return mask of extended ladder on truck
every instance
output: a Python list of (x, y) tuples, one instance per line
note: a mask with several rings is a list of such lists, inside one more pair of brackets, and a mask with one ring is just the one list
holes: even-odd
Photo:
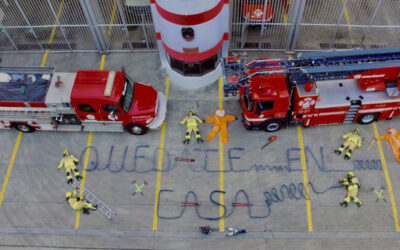
[[(83, 187), (83, 191), (82, 194), (85, 198), (85, 200), (93, 204), (93, 205), (97, 205), (97, 210), (98, 210), (102, 213), (110, 220), (111, 220), (113, 216), (117, 215), (118, 214), (102, 201), (95, 195), (90, 191), (87, 188)], [(74, 188), (78, 188), (79, 190), (79, 186), (75, 186), (71, 184), (71, 186)]]
[(311, 81), (342, 79), (346, 79), (349, 75), (353, 75), (368, 70), (379, 68), (400, 66), (400, 48), (383, 48), (381, 49), (351, 50), (352, 51), (331, 51), (307, 53), (302, 53), (293, 59), (278, 59), (256, 60), (248, 64), (242, 63), (248, 59), (244, 53), (234, 58), (228, 58), (223, 61), (224, 75), (224, 87), (225, 95), (230, 93), (236, 94), (240, 86), (246, 87), (246, 83), (249, 78), (253, 76), (245, 73), (249, 70), (255, 70), (260, 69), (256, 74), (270, 74), (283, 73), (287, 74), (291, 83), (298, 84), (302, 84)]

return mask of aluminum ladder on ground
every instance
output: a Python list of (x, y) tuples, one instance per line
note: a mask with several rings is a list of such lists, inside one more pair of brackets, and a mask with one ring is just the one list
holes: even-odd
[[(117, 213), (113, 210), (90, 191), (87, 188), (83, 187), (83, 191), (82, 193), (86, 201), (87, 201), (93, 204), (93, 205), (97, 205), (97, 210), (98, 210), (102, 213), (110, 220), (113, 218), (111, 217), (117, 215)], [(79, 188), (78, 186), (70, 185), (74, 188)]]

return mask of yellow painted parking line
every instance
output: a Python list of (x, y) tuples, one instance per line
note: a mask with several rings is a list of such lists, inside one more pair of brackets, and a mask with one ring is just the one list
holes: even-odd
[[(282, 10), (284, 19), (284, 23), (287, 24), (288, 23), (288, 19), (287, 15), (285, 11), (285, 8), (287, 8), (287, 6), (282, 6)], [(287, 4), (288, 6), (290, 3), (290, 1), (288, 1)], [(283, 2), (284, 4), (284, 1)]]
[[(219, 187), (220, 193), (219, 202), (221, 205), (219, 211), (219, 215), (221, 216), (219, 228), (220, 232), (226, 231), (225, 230), (223, 214), (224, 216), (224, 206), (223, 208), (224, 202), (224, 193), (223, 195), (224, 187), (224, 173), (223, 156), (224, 158), (223, 150), (223, 146), (221, 133), (220, 132), (219, 139)], [(223, 109), (223, 80), (221, 76), (219, 79), (219, 109)]]
[[(46, 49), (41, 62), (41, 67), (44, 67), (46, 63), (49, 51), (49, 49)], [(57, 26), (53, 27), (48, 41), (48, 44), (52, 44), (55, 34), (56, 30)], [(63, 7), (65, 2), (65, 0), (62, 0), (62, 1), (59, 8), (57, 12), (57, 18), (59, 18), (62, 12)], [(56, 25), (58, 24), (57, 19), (54, 23), (54, 25)]]
[(100, 66), (100, 70), (103, 70), (104, 69), (105, 59), (106, 55), (102, 55), (101, 60)]
[[(81, 180), (80, 187), (80, 194), (83, 193), (87, 174), (87, 167), (89, 162), (90, 150), (91, 143), (92, 141), (93, 133), (90, 131), (88, 135), (87, 146), (87, 150), (86, 150), (84, 163), (82, 171), (82, 175), (83, 179)], [(80, 223), (80, 211), (77, 211), (76, 214), (75, 225), (75, 229), (79, 229)], [(105, 61), (105, 55), (102, 55), (101, 59), (100, 68), (98, 69), (103, 70), (104, 65)]]
[(21, 138), (22, 136), (22, 132), (19, 132), (18, 135), (17, 139), (15, 143), (11, 158), (9, 163), (7, 171), (3, 184), (0, 195), (0, 207), (1, 209), (3, 198), (4, 198), (4, 194), (6, 190), (8, 183), (9, 178), (11, 174), (15, 159), (20, 143)]
[[(117, 0), (114, 0), (113, 8), (112, 13), (112, 15), (110, 21), (110, 25), (112, 25), (114, 23), (117, 7)], [(110, 36), (112, 31), (113, 26), (110, 26), (108, 28), (108, 33), (107, 31), (108, 36)]]
[(307, 171), (305, 154), (303, 140), (302, 131), (301, 126), (298, 126), (298, 138), (300, 150), (301, 161), (303, 172), (303, 177), (304, 185), (306, 200), (307, 213), (308, 229), (309, 232), (313, 232), (312, 214), (311, 211), (311, 204), (308, 181), (308, 176)]
[[(287, 11), (288, 7), (289, 5), (290, 7), (290, 0), (288, 0), (285, 7), (282, 3), (282, 9), (284, 19), (284, 23), (287, 24), (288, 22), (288, 17), (286, 13), (285, 8)], [(286, 2), (284, 1), (281, 2), (284, 3)]]
[[(390, 198), (392, 207), (393, 217), (395, 225), (396, 231), (400, 233), (400, 228), (398, 220), (397, 208), (394, 196), (390, 177), (385, 158), (383, 152), (382, 146), (380, 140), (377, 140), (378, 149), (380, 156), (381, 161), (384, 172), (387, 188)], [(376, 138), (379, 138), (379, 134), (377, 126), (375, 122), (373, 122), (373, 124), (374, 134)]]
[[(53, 41), (55, 35), (56, 27), (53, 27), (48, 43), (49, 44), (51, 44)], [(60, 4), (60, 6), (58, 10), (56, 16), (57, 14), (57, 18), (60, 18), (61, 13), (65, 2), (65, 0), (61, 0), (63, 1)], [(54, 25), (57, 25), (58, 24), (57, 19), (54, 23)]]
[[(344, 13), (346, 21), (348, 25), (348, 29), (349, 33), (352, 31), (352, 27), (350, 26), (351, 24), (350, 17), (349, 15), (347, 6), (345, 5), (345, 1), (347, 0), (342, 0), (342, 4), (344, 5)], [(351, 41), (353, 45), (355, 42), (352, 38)]]
[[(161, 132), (159, 148), (158, 162), (157, 175), (156, 185), (155, 196), (153, 219), (153, 231), (157, 231), (158, 223), (158, 213), (159, 197), (159, 193), (161, 184), (162, 168), (163, 156), (164, 144), (166, 125), (166, 121), (164, 121), (161, 128)], [(166, 78), (165, 95), (166, 99), (168, 100), (169, 93), (170, 79), (169, 77)]]
[[(351, 24), (350, 17), (349, 15), (347, 6), (344, 6), (344, 13), (347, 24), (349, 25)], [(342, 4), (345, 5), (345, 0), (342, 0)], [(348, 30), (351, 31), (351, 27), (349, 26), (348, 25)]]
[[(90, 150), (92, 139), (92, 132), (90, 131), (88, 136), (87, 145), (87, 149), (85, 155), (84, 163), (82, 171), (82, 179), (80, 185), (80, 194), (82, 194), (84, 190), (84, 187), (86, 179), (87, 171), (87, 167), (89, 162)], [(75, 228), (76, 229), (78, 229), (80, 224), (80, 211), (79, 209), (76, 213)]]
[(47, 48), (44, 54), (42, 59), (41, 64), (40, 66), (43, 67), (45, 66), (47, 59), (49, 51)]
[(219, 109), (223, 109), (223, 80), (221, 76), (219, 79)]

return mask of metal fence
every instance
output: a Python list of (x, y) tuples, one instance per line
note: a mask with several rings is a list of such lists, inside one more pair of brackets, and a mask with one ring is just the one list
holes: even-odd
[(35, 52), (48, 50), (53, 52), (60, 51), (76, 51), (80, 52), (91, 51), (124, 51), (147, 50), (156, 50), (157, 46), (154, 28), (150, 11), (149, 0), (0, 0), (0, 51), (28, 52)]
[(299, 12), (303, 17), (299, 24), (297, 41), (294, 37), (296, 42), (290, 49), (300, 50), (321, 49), (347, 49), (357, 47), (361, 47), (372, 48), (379, 47), (400, 46), (399, 34), (400, 28), (400, 20), (399, 16), (400, 6), (400, 1), (396, 0), (331, 0), (327, 1), (315, 0), (308, 0), (303, 2)]
[(399, 36), (400, 32), (400, 0), (394, 0), (232, 0), (232, 30), (231, 49), (238, 50), (255, 50), (296, 51), (330, 49), (348, 49), (358, 47), (372, 48), (379, 47), (400, 46)]
[[(231, 26), (230, 46), (232, 50), (255, 50), (294, 51), (364, 47), (368, 48), (379, 47), (400, 46), (400, 0), (230, 0)], [(157, 43), (148, 0), (0, 0), (0, 51), (5, 52), (74, 51), (96, 51), (100, 52), (113, 51), (157, 51)]]
[(5, 51), (42, 51), (48, 49), (52, 51), (70, 51), (74, 50), (87, 51), (96, 51), (98, 50), (91, 25), (87, 21), (87, 15), (86, 10), (81, 6), (81, 1), (77, 0), (0, 0), (0, 19), (2, 32), (0, 35), (0, 50)]

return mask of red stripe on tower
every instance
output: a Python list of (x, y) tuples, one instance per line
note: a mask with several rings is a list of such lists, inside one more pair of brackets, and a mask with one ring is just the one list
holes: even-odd
[(155, 3), (158, 13), (166, 20), (172, 23), (174, 23), (180, 25), (196, 25), (204, 23), (209, 21), (216, 17), (221, 11), (222, 10), (225, 3), (225, 0), (220, 0), (220, 1), (216, 6), (209, 10), (201, 13), (190, 15), (186, 15), (176, 14), (168, 11), (164, 9), (155, 1)]
[(163, 40), (162, 43), (164, 48), (167, 53), (172, 57), (179, 60), (186, 62), (198, 62), (206, 59), (217, 54), (221, 48), (223, 44), (224, 41), (223, 36), (222, 38), (217, 44), (217, 45), (210, 49), (203, 52), (197, 53), (184, 53), (174, 50), (166, 45)]

